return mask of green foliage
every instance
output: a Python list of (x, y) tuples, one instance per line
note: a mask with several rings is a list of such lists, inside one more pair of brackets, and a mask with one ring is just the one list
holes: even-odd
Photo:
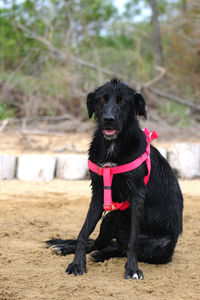
[(38, 27), (41, 34), (42, 22), (38, 22), (35, 18), (31, 23), (30, 17), (34, 15), (32, 10), (34, 3), (30, 1), (26, 1), (20, 5), (15, 3), (18, 3), (13, 0), (13, 6), (9, 9), (0, 9), (0, 14), (1, 16), (0, 21), (1, 35), (0, 39), (1, 59), (1, 70), (6, 69), (11, 69), (16, 68), (19, 63), (34, 49), (40, 48), (40, 52), (44, 49), (43, 45), (37, 41), (28, 37), (18, 26), (18, 24), (25, 24), (28, 22), (30, 23), (29, 26), (33, 26), (37, 24), (37, 29)]
[(188, 127), (186, 126), (190, 125), (190, 118), (188, 114), (188, 110), (186, 106), (184, 106), (172, 101), (165, 101), (162, 106), (162, 110), (164, 113), (168, 115), (170, 123), (178, 125), (181, 127)]
[(0, 120), (3, 120), (8, 118), (12, 118), (14, 114), (14, 111), (9, 108), (9, 107), (2, 102), (4, 101), (0, 99)]
[(80, 7), (82, 11), (83, 17), (87, 22), (87, 23), (91, 22), (108, 21), (116, 12), (116, 8), (112, 5), (112, 1), (110, 0), (106, 1), (96, 0), (81, 0), (80, 3)]
[[(110, 77), (99, 71), (76, 63), (70, 59), (70, 55), (102, 68), (109, 69), (113, 72), (131, 80), (141, 83), (148, 81), (155, 76), (154, 65), (154, 57), (153, 30), (151, 21), (149, 0), (128, 0), (123, 15), (118, 11), (112, 0), (13, 0), (4, 2), (11, 5), (0, 5), (0, 82), (4, 81), (26, 95), (26, 103), (19, 103), (23, 108), (22, 114), (41, 113), (55, 114), (63, 110), (70, 110), (78, 114), (82, 107), (82, 99), (73, 91), (85, 92), (100, 84)], [(199, 53), (199, 30), (196, 26), (200, 14), (199, 6), (191, 6), (182, 12), (182, 0), (157, 0), (165, 65), (168, 72), (173, 75), (166, 83), (167, 88), (175, 83), (178, 96), (197, 98), (200, 93), (200, 74)], [(176, 111), (185, 118), (184, 114), (177, 105), (172, 104), (162, 109), (171, 114)], [(185, 24), (184, 19), (191, 20)], [(37, 103), (35, 95), (40, 99)], [(186, 35), (187, 40), (183, 41)], [(62, 57), (66, 54), (66, 58)]]

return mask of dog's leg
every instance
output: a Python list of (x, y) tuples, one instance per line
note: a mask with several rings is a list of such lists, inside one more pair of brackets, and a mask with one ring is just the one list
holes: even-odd
[(116, 257), (127, 257), (127, 250), (130, 237), (130, 214), (128, 209), (124, 211), (117, 210), (119, 211), (113, 211), (107, 214), (103, 220), (100, 230), (99, 236), (97, 238), (95, 242), (95, 251), (91, 255), (91, 256), (95, 262), (102, 262), (111, 258)]
[(111, 241), (108, 246), (105, 248), (98, 250), (93, 251), (90, 255), (94, 262), (104, 262), (105, 260), (109, 260), (110, 258), (119, 257), (126, 257), (127, 255), (127, 251), (122, 251), (122, 249), (121, 249), (116, 241)]
[(75, 254), (74, 259), (72, 263), (68, 265), (66, 271), (68, 274), (81, 275), (86, 272), (86, 246), (90, 235), (93, 231), (96, 225), (100, 218), (101, 218), (103, 209), (102, 208), (102, 201), (95, 199), (94, 196), (93, 196), (87, 216), (83, 226), (79, 234), (77, 241), (77, 245)]
[(155, 264), (165, 264), (171, 261), (174, 250), (176, 243), (171, 236), (161, 236), (163, 237), (155, 236), (141, 235), (139, 238), (139, 245), (138, 250), (139, 248), (138, 256), (138, 260), (144, 262)]
[(138, 233), (139, 213), (139, 209), (144, 198), (144, 191), (141, 191), (141, 192), (131, 196), (129, 199), (130, 203), (131, 219), (130, 238), (128, 246), (127, 261), (125, 267), (125, 279), (130, 279), (130, 278), (138, 280), (139, 279), (144, 279), (142, 271), (138, 269), (137, 253), (138, 247)]
[[(48, 245), (46, 246), (51, 249), (53, 253), (64, 256), (67, 255), (71, 254), (75, 254), (76, 249), (77, 245), (77, 240), (73, 239), (65, 239), (67, 240), (59, 239), (54, 239), (44, 242)], [(93, 239), (89, 239), (86, 248), (86, 252), (87, 254), (90, 253), (95, 250), (95, 240)]]
[(107, 214), (104, 217), (100, 227), (100, 231), (98, 236), (95, 241), (95, 250), (103, 249), (109, 245), (112, 239), (117, 238), (118, 225), (119, 215), (118, 217), (119, 213), (118, 211), (112, 211)]
[[(86, 252), (87, 254), (92, 252), (92, 251), (101, 249), (111, 245), (112, 244), (111, 241), (113, 238), (117, 238), (117, 234), (119, 221), (119, 212), (117, 211), (112, 211), (107, 214), (103, 219), (100, 228), (100, 232), (96, 240), (92, 239), (89, 239), (86, 246)], [(45, 242), (52, 251), (54, 253), (65, 256), (71, 254), (75, 254), (76, 249), (77, 245), (77, 239), (52, 239)]]

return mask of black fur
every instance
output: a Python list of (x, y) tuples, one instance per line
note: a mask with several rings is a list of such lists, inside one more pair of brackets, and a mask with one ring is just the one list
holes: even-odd
[[(112, 257), (120, 257), (127, 256), (127, 262), (125, 266), (125, 278), (143, 279), (143, 274), (138, 268), (137, 260), (157, 264), (164, 264), (171, 261), (175, 246), (182, 229), (182, 221), (183, 199), (177, 180), (168, 163), (160, 154), (155, 147), (151, 146), (151, 160), (152, 168), (148, 185), (144, 186), (144, 177), (147, 173), (145, 162), (135, 170), (125, 173), (114, 175), (112, 186), (112, 197), (114, 202), (122, 202), (128, 199), (130, 203), (129, 208), (124, 211), (111, 211), (103, 219), (98, 238), (94, 241), (88, 239), (103, 214), (103, 181), (101, 176), (91, 172), (92, 188), (92, 198), (86, 219), (77, 240), (55, 240), (47, 241), (54, 251), (63, 255), (75, 253), (74, 259), (65, 272), (69, 274), (80, 275), (86, 272), (86, 258), (85, 254), (93, 251), (92, 256), (95, 261), (103, 261)], [(89, 159), (100, 166), (109, 163), (120, 165), (131, 162), (145, 152), (146, 146), (146, 137), (139, 127), (138, 118), (139, 114), (146, 117), (145, 101), (140, 94), (119, 80), (114, 79), (87, 95), (87, 104), (89, 118), (94, 114), (97, 122), (97, 127), (89, 149)]]

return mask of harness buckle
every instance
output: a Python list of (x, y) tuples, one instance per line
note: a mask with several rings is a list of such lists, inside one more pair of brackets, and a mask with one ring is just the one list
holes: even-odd
[(113, 205), (103, 205), (104, 210), (107, 211), (112, 211), (114, 207)]

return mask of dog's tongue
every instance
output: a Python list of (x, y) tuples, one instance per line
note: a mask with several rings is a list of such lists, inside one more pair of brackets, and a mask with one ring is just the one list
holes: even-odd
[(110, 129), (111, 130), (107, 129), (103, 131), (106, 133), (104, 134), (108, 135), (112, 135), (117, 131), (113, 129), (112, 130)]

